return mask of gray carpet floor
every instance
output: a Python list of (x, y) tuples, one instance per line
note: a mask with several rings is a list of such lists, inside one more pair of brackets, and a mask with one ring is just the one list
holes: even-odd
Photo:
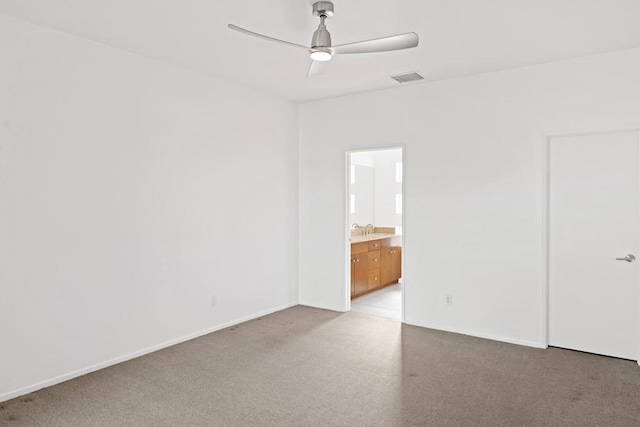
[(634, 362), (557, 349), (540, 350), (404, 325), (393, 319), (352, 312), (343, 314), (300, 306), (248, 322), (0, 404), (0, 425), (19, 426), (640, 426), (640, 367)]

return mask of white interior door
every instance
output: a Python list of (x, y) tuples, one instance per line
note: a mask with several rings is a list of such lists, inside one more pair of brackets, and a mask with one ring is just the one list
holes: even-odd
[(603, 134), (552, 138), (550, 142), (549, 244), (549, 345), (629, 359), (638, 360), (638, 261), (615, 260), (629, 255), (639, 256), (638, 248), (639, 150), (640, 135), (637, 131)]

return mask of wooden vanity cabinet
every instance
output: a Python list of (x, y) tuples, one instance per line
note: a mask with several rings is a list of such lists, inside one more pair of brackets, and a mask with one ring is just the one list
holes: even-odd
[(380, 239), (367, 242), (355, 243), (351, 244), (351, 298), (357, 297), (391, 284), (396, 283), (401, 276), (401, 236), (395, 236), (390, 238)]

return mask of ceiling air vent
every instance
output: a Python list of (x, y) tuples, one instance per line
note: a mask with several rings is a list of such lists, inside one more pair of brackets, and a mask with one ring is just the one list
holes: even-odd
[(412, 72), (410, 73), (402, 74), (390, 76), (390, 77), (399, 83), (404, 83), (413, 82), (417, 81), (424, 80), (423, 76), (416, 72)]

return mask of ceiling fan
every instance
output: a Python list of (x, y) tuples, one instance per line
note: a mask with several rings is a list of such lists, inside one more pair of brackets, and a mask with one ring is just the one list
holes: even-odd
[(313, 15), (320, 18), (320, 24), (314, 33), (310, 47), (277, 39), (247, 30), (232, 24), (227, 25), (231, 29), (252, 36), (298, 48), (308, 51), (312, 60), (307, 77), (322, 74), (323, 70), (323, 63), (332, 59), (333, 55), (344, 54), (370, 53), (399, 50), (416, 47), (419, 41), (418, 35), (414, 32), (333, 46), (331, 42), (331, 36), (325, 25), (325, 20), (334, 15), (334, 4), (330, 1), (317, 1), (312, 6)]

